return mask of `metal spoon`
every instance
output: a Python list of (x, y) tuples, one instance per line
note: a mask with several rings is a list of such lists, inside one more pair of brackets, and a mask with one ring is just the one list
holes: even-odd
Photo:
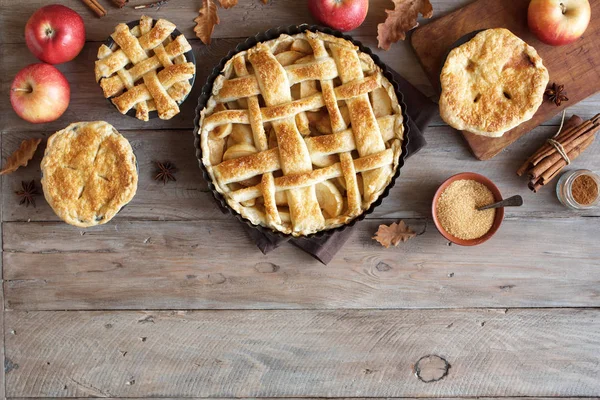
[(480, 211), (484, 211), (483, 210), (499, 208), (505, 207), (522, 206), (523, 204), (523, 199), (520, 195), (516, 195), (496, 203), (481, 207), (476, 210)]

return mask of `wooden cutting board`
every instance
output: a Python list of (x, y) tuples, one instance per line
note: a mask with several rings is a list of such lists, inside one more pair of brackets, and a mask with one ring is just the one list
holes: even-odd
[(491, 159), (505, 148), (537, 126), (550, 119), (562, 110), (600, 91), (600, 0), (590, 0), (592, 11), (592, 20), (583, 37), (570, 45), (555, 47), (544, 44), (529, 32), (527, 24), (527, 12), (529, 0), (477, 0), (462, 8), (416, 29), (412, 34), (411, 43), (432, 85), (439, 91), (439, 75), (448, 51), (455, 42), (465, 35), (474, 31), (488, 28), (505, 27), (534, 47), (543, 59), (544, 65), (549, 69), (550, 83), (554, 82), (565, 85), (565, 91), (570, 100), (559, 107), (546, 100), (532, 119), (506, 133), (500, 138), (489, 138), (475, 135), (468, 132), (462, 132), (475, 156), (481, 160)]

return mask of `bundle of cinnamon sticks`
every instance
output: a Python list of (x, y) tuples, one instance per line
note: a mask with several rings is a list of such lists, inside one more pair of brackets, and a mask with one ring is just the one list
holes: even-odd
[(578, 116), (574, 115), (567, 121), (559, 134), (555, 137), (549, 140), (536, 152), (518, 169), (517, 173), (520, 177), (526, 173), (530, 180), (528, 185), (531, 190), (535, 192), (558, 176), (562, 169), (579, 156), (585, 149), (591, 145), (594, 140), (596, 134), (600, 129), (600, 113), (590, 120), (584, 121)]

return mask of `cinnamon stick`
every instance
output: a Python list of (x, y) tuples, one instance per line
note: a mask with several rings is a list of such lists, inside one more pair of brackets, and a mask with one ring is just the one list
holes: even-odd
[(80, 0), (89, 8), (99, 17), (104, 17), (107, 13), (103, 6), (96, 0)]
[[(542, 175), (545, 171), (553, 165), (559, 160), (563, 158), (555, 149), (554, 153), (540, 161), (530, 172), (529, 175), (532, 178), (537, 178)], [(591, 137), (593, 138), (600, 128), (600, 124), (596, 126), (594, 126), (579, 136), (571, 140), (569, 143), (563, 144), (563, 148), (567, 154), (572, 150)]]
[(561, 145), (568, 160), (563, 157), (557, 148), (549, 142), (540, 147), (516, 172), (520, 176), (526, 173), (530, 179), (528, 186), (532, 191), (536, 192), (557, 177), (566, 165), (577, 158), (592, 144), (595, 139), (595, 135), (600, 131), (600, 114), (598, 114), (591, 119), (585, 122), (580, 118), (576, 116), (572, 116), (565, 124), (562, 131), (557, 135), (553, 139)]
[[(559, 142), (565, 147), (571, 141), (579, 136), (583, 132), (593, 126), (593, 122), (589, 121), (584, 122), (584, 123), (565, 133), (565, 135), (561, 137), (560, 135), (554, 139)], [(557, 150), (553, 146), (548, 144), (548, 149), (540, 154), (532, 160), (532, 165), (537, 165), (543, 158), (547, 157)]]
[[(540, 180), (544, 185), (548, 183), (554, 179), (567, 164), (565, 160), (561, 158), (562, 159), (556, 162), (556, 163), (540, 176)], [(572, 161), (579, 157), (583, 151), (593, 143), (595, 136), (591, 136), (567, 154), (570, 160)]]
[[(541, 153), (549, 149), (553, 149), (555, 148), (548, 143), (546, 141), (533, 155), (529, 157), (517, 171), (517, 176), (522, 176), (530, 168), (532, 164), (532, 160), (536, 159)], [(574, 114), (564, 125), (562, 130), (561, 135), (579, 126), (584, 122), (582, 118)]]

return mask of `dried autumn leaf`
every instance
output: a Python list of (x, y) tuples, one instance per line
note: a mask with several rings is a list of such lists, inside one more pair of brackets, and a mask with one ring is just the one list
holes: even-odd
[(217, 14), (217, 7), (213, 0), (203, 0), (203, 4), (201, 9), (199, 11), (199, 15), (195, 19), (196, 25), (194, 29), (198, 38), (207, 45), (211, 43), (211, 36), (214, 30), (215, 25), (220, 23), (219, 18)]
[(396, 43), (400, 40), (405, 40), (407, 32), (415, 28), (419, 25), (417, 21), (420, 12), (424, 18), (431, 18), (433, 14), (433, 8), (429, 0), (392, 0), (395, 5), (394, 10), (385, 10), (387, 14), (386, 20), (382, 23), (378, 25), (378, 47), (388, 51), (392, 43)]
[(400, 242), (400, 241), (405, 242), (410, 239), (416, 237), (416, 233), (413, 231), (402, 220), (397, 223), (393, 223), (388, 226), (384, 225), (380, 225), (375, 235), (372, 239), (376, 240), (383, 246), (387, 248), (391, 245), (397, 246)]
[(238, 0), (219, 0), (220, 5), (225, 9), (231, 8), (232, 7), (238, 4)]
[(27, 166), (28, 162), (32, 159), (37, 148), (41, 141), (41, 139), (29, 139), (22, 141), (20, 146), (6, 161), (4, 168), (0, 171), (0, 175), (10, 174), (15, 171), (22, 166)]

